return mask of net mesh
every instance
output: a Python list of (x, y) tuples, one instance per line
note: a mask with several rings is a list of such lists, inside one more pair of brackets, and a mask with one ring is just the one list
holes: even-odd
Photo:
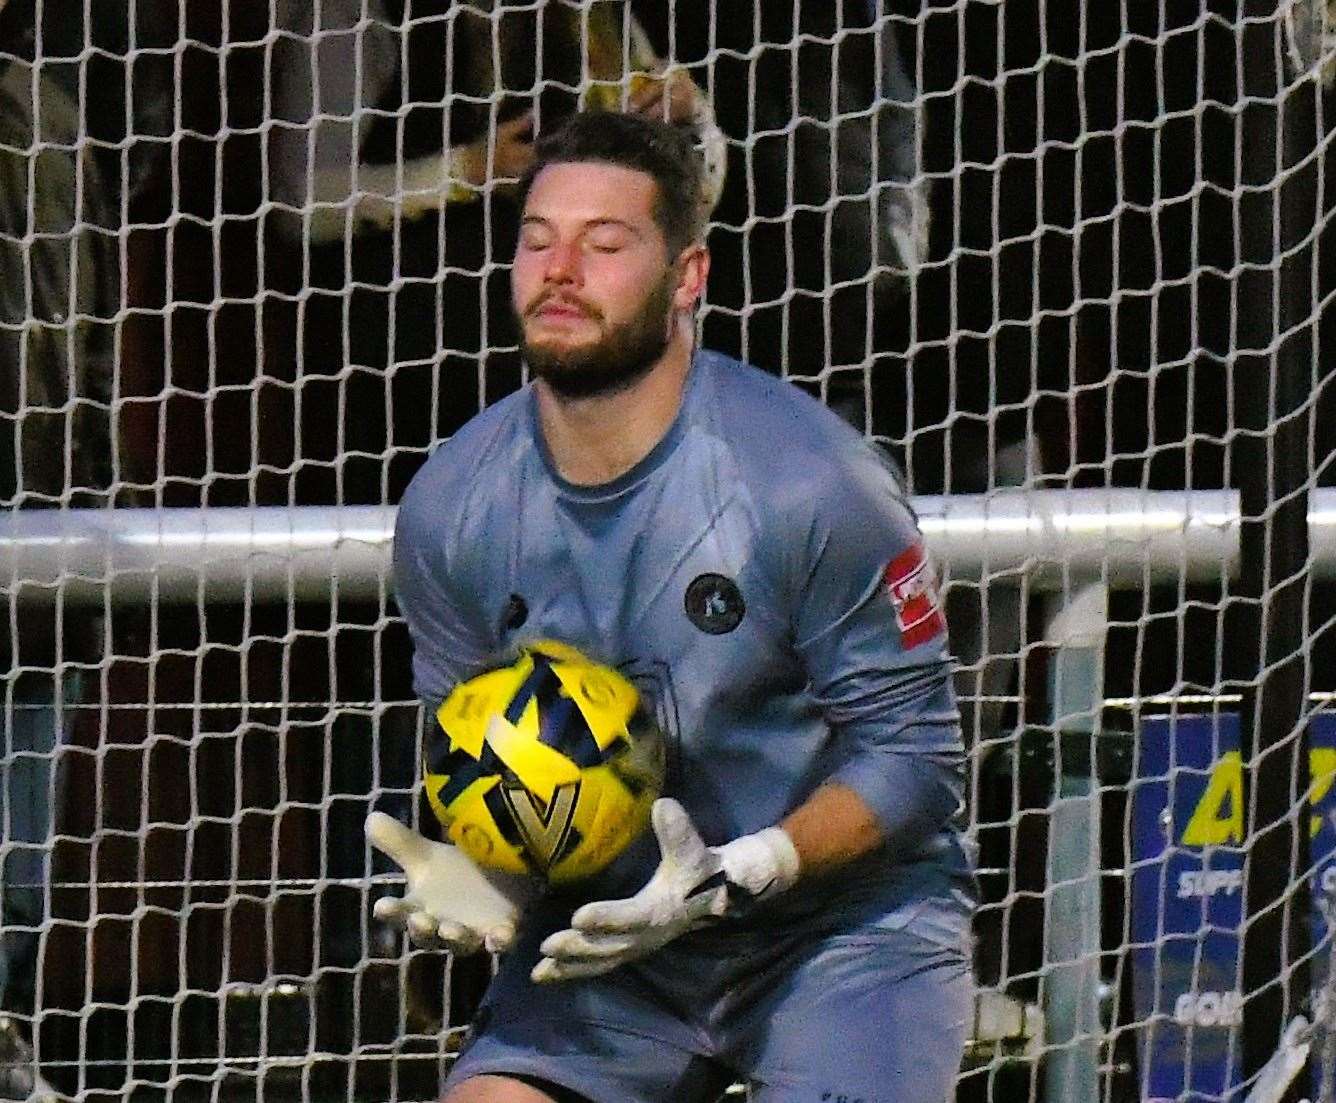
[[(1304, 467), (1285, 499), (1330, 484), (1333, 444), (1324, 97), (1331, 42), (1322, 4), (898, 2), (275, 0), (267, 3), (11, 0), (0, 9), (0, 478), (12, 557), (26, 518), (43, 511), (393, 504), (433, 445), (523, 381), (506, 287), (527, 115), (540, 132), (579, 108), (645, 103), (690, 128), (718, 171), (702, 341), (790, 377), (892, 450), (916, 494), (997, 495), (1008, 489), (1218, 490), (1296, 454)], [(150, 573), (127, 600), (112, 569), (92, 591), (64, 576), (6, 597), (4, 706), (2, 1046), (32, 1041), (45, 1079), (69, 1097), (434, 1098), (490, 967), (410, 950), (369, 918), (373, 900), (398, 885), (363, 843), (362, 820), (375, 807), (412, 821), (423, 716), (410, 691), (408, 640), (383, 578), (312, 601), (292, 583), (279, 601), (247, 583), (242, 599), (159, 593)], [(942, 563), (970, 762), (969, 827), (982, 855), (976, 958), (980, 995), (958, 1098), (999, 1100), (1221, 1096), (1239, 1079), (1243, 985), (1235, 950), (1244, 895), (1244, 739), (1231, 716), (1256, 712), (1255, 640), (1291, 631), (1293, 645), (1265, 655), (1264, 678), (1297, 671), (1311, 724), (1313, 790), (1288, 793), (1289, 820), (1317, 805), (1309, 857), (1322, 904), (1330, 827), (1323, 815), (1336, 758), (1321, 722), (1333, 691), (1332, 594), (1304, 571), (1240, 588), (1225, 557), (1169, 581), (1114, 579), (1099, 532), (1018, 566), (966, 575)], [(1279, 365), (1298, 342), (1302, 400), (1280, 411)], [(1285, 1014), (1325, 1015), (1325, 1002), (1293, 987)], [(248, 569), (284, 584), (286, 564), (259, 554)], [(1297, 585), (1298, 620), (1267, 613)], [(1290, 725), (1278, 753), (1295, 755), (1305, 726)]]

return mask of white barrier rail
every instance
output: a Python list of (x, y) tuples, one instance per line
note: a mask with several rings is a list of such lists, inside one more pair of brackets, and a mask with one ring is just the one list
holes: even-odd
[[(12, 510), (0, 518), (0, 594), (26, 602), (60, 599), (68, 603), (157, 601), (326, 600), (333, 594), (352, 599), (374, 598), (389, 589), (389, 566), (395, 509), (387, 506), (265, 507), (63, 510), (51, 509)], [(1198, 582), (1236, 573), (1240, 525), (1238, 494), (1228, 491), (1151, 492), (1132, 489), (1057, 491), (1006, 489), (983, 495), (921, 496), (913, 499), (925, 537), (946, 579), (967, 580), (1025, 573), (1036, 590), (1061, 590), (1074, 578), (1100, 579), (1113, 588), (1135, 588), (1182, 578)], [(1310, 494), (1310, 567), (1316, 577), (1336, 579), (1336, 489), (1320, 489)]]

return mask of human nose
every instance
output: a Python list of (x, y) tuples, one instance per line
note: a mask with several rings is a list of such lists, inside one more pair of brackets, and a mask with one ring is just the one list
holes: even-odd
[(548, 283), (581, 283), (581, 258), (578, 242), (570, 242), (555, 242), (545, 252), (545, 265), (544, 276)]

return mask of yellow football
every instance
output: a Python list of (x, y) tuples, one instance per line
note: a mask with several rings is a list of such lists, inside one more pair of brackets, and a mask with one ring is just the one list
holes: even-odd
[(426, 796), (448, 839), (482, 866), (543, 877), (551, 883), (571, 883), (598, 872), (623, 851), (647, 825), (651, 806), (661, 791), (664, 771), (664, 742), (636, 686), (619, 672), (590, 659), (574, 648), (550, 640), (525, 645), (515, 662), (460, 683), (436, 712), (440, 730), (428, 743), (424, 766)]

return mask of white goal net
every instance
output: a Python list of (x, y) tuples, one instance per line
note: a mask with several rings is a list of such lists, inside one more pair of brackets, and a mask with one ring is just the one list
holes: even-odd
[(489, 975), (489, 964), (412, 951), (370, 917), (374, 900), (400, 887), (361, 834), (371, 808), (414, 821), (423, 722), (385, 563), (394, 503), (433, 446), (523, 381), (506, 289), (515, 218), (512, 181), (538, 132), (581, 109), (653, 109), (692, 129), (716, 168), (703, 342), (788, 377), (885, 445), (902, 465), (944, 578), (970, 766), (968, 828), (979, 849), (978, 1005), (957, 1095), (960, 1101), (1238, 1099), (1270, 1052), (1309, 1057), (1294, 1091), (1331, 1092), (1326, 914), (1333, 873), (1336, 656), (1333, 328), (1327, 160), (1333, 41), (1321, 0), (1245, 3), (916, 0), (0, 0), (0, 652), (7, 658), (0, 704), (0, 1098), (33, 1073), (68, 1099), (433, 1099)]

